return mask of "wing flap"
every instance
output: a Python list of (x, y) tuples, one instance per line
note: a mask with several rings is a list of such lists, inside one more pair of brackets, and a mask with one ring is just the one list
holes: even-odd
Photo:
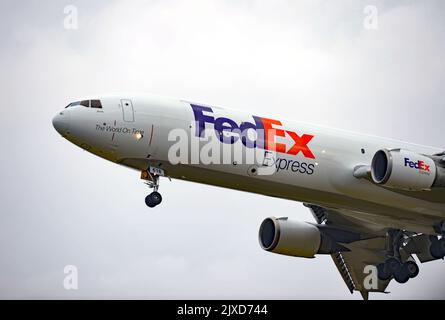
[(343, 258), (342, 253), (338, 252), (338, 253), (331, 254), (331, 256), (336, 266), (346, 285), (351, 293), (352, 294), (355, 289), (355, 286), (348, 267), (346, 263)]
[(384, 292), (389, 284), (391, 280), (384, 281), (377, 279), (377, 288), (367, 288), (366, 284), (369, 273), (367, 270), (367, 266), (375, 266), (384, 261), (385, 259), (385, 248), (386, 244), (384, 238), (378, 238), (362, 240), (343, 245), (352, 251), (342, 253), (346, 265), (347, 265), (354, 283), (355, 289), (363, 294), (363, 292)]
[(326, 225), (338, 227), (347, 231), (360, 231), (362, 239), (348, 243), (338, 243), (350, 251), (338, 252), (330, 255), (334, 262), (347, 287), (350, 292), (359, 291), (362, 295), (364, 299), (368, 299), (369, 292), (384, 292), (391, 281), (384, 281), (377, 279), (377, 288), (367, 289), (364, 283), (369, 273), (365, 273), (365, 268), (369, 265), (375, 266), (384, 261), (385, 261), (386, 245), (385, 237), (380, 234), (373, 234), (373, 232), (342, 215), (341, 212), (331, 209), (326, 209), (320, 206), (305, 204), (311, 211), (316, 221), (320, 224), (324, 222)]

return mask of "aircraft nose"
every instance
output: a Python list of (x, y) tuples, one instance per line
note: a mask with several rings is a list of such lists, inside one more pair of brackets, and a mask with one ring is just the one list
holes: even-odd
[(67, 135), (66, 134), (69, 129), (69, 112), (65, 110), (56, 115), (53, 119), (52, 122), (54, 127), (57, 132), (63, 136)]

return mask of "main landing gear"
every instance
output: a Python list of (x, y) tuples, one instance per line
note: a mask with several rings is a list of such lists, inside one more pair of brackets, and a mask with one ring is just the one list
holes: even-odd
[(399, 283), (405, 283), (411, 278), (415, 278), (419, 273), (419, 268), (417, 264), (413, 261), (407, 261), (403, 263), (398, 259), (394, 257), (389, 257), (385, 262), (380, 264), (377, 266), (378, 274), (378, 278), (381, 280), (389, 280), (392, 276)]
[(378, 274), (378, 278), (384, 281), (389, 280), (392, 276), (399, 283), (405, 283), (411, 278), (415, 278), (419, 273), (419, 268), (416, 262), (411, 260), (407, 260), (406, 262), (402, 262), (400, 251), (403, 245), (404, 241), (404, 236), (403, 231), (399, 230), (392, 230), (388, 232), (388, 239), (389, 241), (387, 253), (388, 258), (384, 262), (377, 265)]
[(429, 250), (431, 255), (434, 259), (444, 259), (445, 257), (445, 221), (435, 224), (433, 227), (437, 234), (440, 235), (440, 238), (436, 236), (432, 236), (432, 234), (429, 238), (430, 242), (430, 246)]
[(430, 245), (430, 253), (433, 258), (438, 259), (443, 259), (445, 256), (445, 236), (442, 235), (441, 239), (438, 239), (438, 238), (434, 236), (430, 237), (431, 244)]
[(146, 170), (142, 171), (141, 175), (141, 179), (146, 180), (146, 182), (145, 182), (149, 187), (153, 189), (153, 192), (146, 196), (145, 201), (146, 205), (151, 208), (153, 208), (160, 204), (162, 201), (162, 197), (160, 193), (159, 192), (158, 193), (160, 176), (163, 175), (163, 170), (161, 171), (160, 169), (154, 168), (158, 170), (153, 170), (153, 168), (149, 168), (149, 170)]

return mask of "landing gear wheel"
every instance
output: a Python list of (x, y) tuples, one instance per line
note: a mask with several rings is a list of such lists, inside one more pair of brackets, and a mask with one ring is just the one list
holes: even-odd
[(155, 205), (155, 206), (159, 205), (162, 201), (162, 197), (160, 193), (156, 191), (155, 191), (150, 194), (152, 201)]
[(442, 238), (439, 240), (439, 244), (438, 245), (442, 253), (442, 257), (445, 257), (445, 239), (443, 235)]
[(443, 239), (437, 240), (432, 242), (430, 246), (430, 255), (436, 259), (440, 259), (444, 258), (445, 254), (445, 238), (441, 238)]
[(147, 195), (145, 199), (145, 202), (147, 206), (151, 208), (155, 207), (155, 205), (152, 200), (151, 195)]
[(393, 257), (388, 259), (387, 259), (385, 263), (386, 269), (393, 275), (394, 275), (399, 272), (400, 268), (401, 270), (402, 265), (399, 260)]
[(386, 263), (381, 263), (377, 265), (378, 277), (380, 280), (385, 281), (390, 279), (392, 275), (385, 264)]
[(415, 278), (419, 273), (419, 268), (417, 264), (413, 261), (409, 261), (405, 262), (404, 266), (408, 272), (410, 278)]
[(407, 282), (410, 278), (410, 272), (409, 272), (407, 264), (405, 263), (406, 264), (402, 264), (398, 271), (394, 273), (394, 278), (397, 282), (402, 284)]
[(160, 193), (156, 191), (150, 194), (145, 198), (145, 202), (147, 206), (151, 208), (155, 207), (161, 203), (162, 201), (162, 197)]

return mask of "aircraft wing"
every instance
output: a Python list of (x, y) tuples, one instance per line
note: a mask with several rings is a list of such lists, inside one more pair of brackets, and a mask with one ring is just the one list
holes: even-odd
[(383, 281), (377, 279), (377, 289), (367, 289), (365, 286), (366, 278), (369, 274), (369, 270), (365, 270), (368, 265), (376, 266), (377, 265), (385, 260), (385, 240), (380, 238), (358, 241), (348, 245), (343, 245), (352, 251), (330, 254), (337, 268), (351, 293), (354, 291), (359, 291), (364, 299), (368, 299), (369, 292), (385, 292), (385, 291), (391, 280)]
[[(358, 234), (358, 240), (352, 242), (339, 244), (347, 249), (346, 251), (333, 253), (331, 256), (338, 270), (350, 292), (359, 291), (364, 299), (368, 299), (369, 292), (380, 292), (384, 293), (391, 280), (383, 281), (376, 278), (377, 286), (369, 286), (369, 277), (370, 271), (365, 269), (368, 266), (376, 266), (380, 263), (384, 263), (386, 256), (386, 232), (380, 231), (374, 231), (361, 224), (356, 221), (351, 220), (340, 212), (335, 210), (327, 209), (314, 205), (305, 204), (311, 211), (318, 224), (323, 224), (343, 230), (353, 232)], [(411, 251), (406, 250), (402, 250), (401, 253), (403, 261), (411, 260)]]

